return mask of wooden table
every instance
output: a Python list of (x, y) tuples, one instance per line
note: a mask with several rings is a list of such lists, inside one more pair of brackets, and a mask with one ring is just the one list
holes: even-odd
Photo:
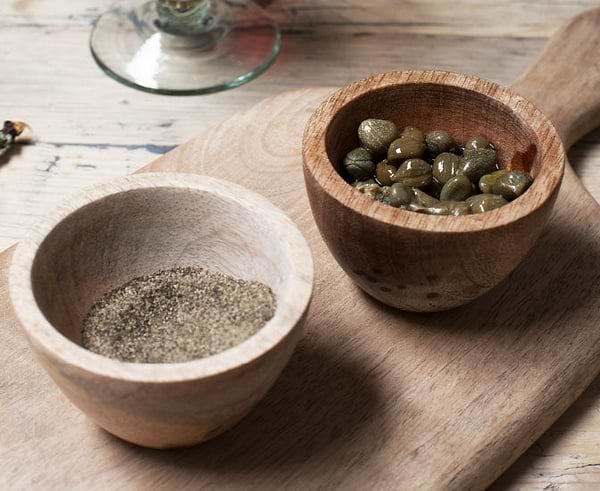
[[(40, 0), (8, 0), (0, 3), (0, 54), (4, 64), (0, 78), (1, 117), (28, 121), (35, 130), (35, 144), (17, 148), (14, 152), (0, 156), (0, 250), (19, 240), (32, 222), (70, 192), (111, 177), (127, 174), (227, 117), (271, 95), (310, 85), (341, 85), (376, 72), (407, 68), (440, 68), (476, 74), (508, 85), (524, 71), (559, 24), (582, 10), (597, 5), (595, 0), (495, 1), (457, 0), (399, 1), (389, 0), (347, 0), (263, 1), (284, 28), (284, 49), (279, 59), (266, 75), (235, 91), (204, 97), (177, 98), (149, 95), (124, 87), (105, 76), (96, 66), (89, 53), (88, 39), (92, 21), (112, 4), (111, 0), (46, 1)], [(499, 480), (494, 489), (600, 490), (600, 382), (599, 378), (566, 414)], [(600, 130), (586, 137), (570, 151), (571, 162), (589, 190), (600, 201)], [(0, 484), (2, 454), (0, 446)]]

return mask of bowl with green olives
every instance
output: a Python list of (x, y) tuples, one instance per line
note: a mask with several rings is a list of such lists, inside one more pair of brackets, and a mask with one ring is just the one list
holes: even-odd
[(359, 287), (385, 304), (404, 310), (420, 312), (440, 311), (463, 305), (481, 296), (506, 278), (527, 255), (539, 236), (552, 210), (562, 179), (565, 157), (563, 146), (553, 125), (533, 104), (506, 88), (474, 76), (438, 71), (405, 71), (381, 74), (340, 89), (319, 107), (310, 120), (305, 131), (303, 149), (305, 183), (313, 215), (322, 237), (338, 263)]

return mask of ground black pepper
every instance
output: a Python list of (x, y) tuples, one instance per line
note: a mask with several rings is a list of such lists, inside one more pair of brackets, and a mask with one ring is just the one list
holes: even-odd
[(123, 361), (143, 363), (176, 363), (214, 355), (238, 345), (253, 335), (273, 317), (276, 306), (276, 299), (270, 288), (262, 283), (237, 279), (228, 275), (199, 268), (187, 267), (161, 271), (134, 279), (103, 296), (91, 309), (83, 323), (83, 346), (96, 353)]

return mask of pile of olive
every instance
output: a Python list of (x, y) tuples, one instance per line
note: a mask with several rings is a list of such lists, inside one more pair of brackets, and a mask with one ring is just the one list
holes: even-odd
[(499, 168), (494, 145), (485, 137), (475, 136), (461, 146), (445, 130), (434, 130), (426, 134), (415, 127), (406, 127), (401, 133), (392, 121), (376, 119), (368, 119), (359, 124), (358, 135), (361, 146), (349, 152), (344, 158), (342, 170), (355, 188), (371, 198), (398, 208), (434, 215), (463, 215), (488, 211), (502, 206), (522, 195), (534, 180), (528, 173), (518, 170), (504, 170)]

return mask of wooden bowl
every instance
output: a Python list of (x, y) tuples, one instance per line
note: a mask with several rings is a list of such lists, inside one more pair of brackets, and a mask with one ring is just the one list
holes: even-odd
[[(381, 74), (352, 84), (338, 91), (320, 106), (309, 121), (303, 141), (304, 176), (313, 215), (323, 238), (339, 264), (359, 287), (385, 304), (404, 310), (420, 312), (440, 311), (468, 303), (497, 285), (525, 258), (541, 232), (555, 202), (564, 170), (565, 154), (559, 136), (550, 121), (527, 100), (496, 84), (473, 76), (437, 71), (407, 71)], [(391, 119), (401, 128), (408, 125), (417, 126), (426, 131), (438, 128), (445, 129), (462, 142), (472, 135), (484, 135), (496, 144), (501, 166), (529, 170), (535, 182), (525, 194), (507, 206), (482, 214), (456, 217), (424, 215), (398, 209), (371, 200), (351, 187), (338, 173), (344, 154), (358, 146), (357, 127), (366, 118)]]
[[(135, 175), (98, 186), (72, 197), (36, 226), (16, 250), (10, 272), (10, 294), (16, 313), (39, 360), (67, 397), (101, 427), (124, 440), (148, 447), (163, 448), (193, 445), (216, 436), (239, 421), (267, 392), (287, 362), (301, 335), (301, 329), (311, 298), (313, 275), (312, 257), (308, 245), (292, 221), (266, 199), (237, 185), (208, 177), (166, 173)], [(90, 307), (100, 296), (132, 278), (175, 266), (199, 266), (268, 284), (278, 297), (275, 316), (255, 335), (240, 345), (215, 356), (178, 364), (139, 364), (122, 362), (95, 354), (81, 347), (81, 324)]]

